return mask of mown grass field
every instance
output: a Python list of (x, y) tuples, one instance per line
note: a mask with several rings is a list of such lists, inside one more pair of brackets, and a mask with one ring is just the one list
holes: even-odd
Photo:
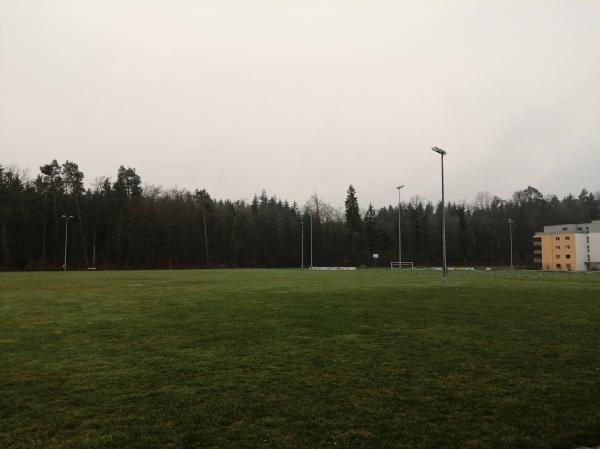
[(193, 270), (183, 271), (0, 273), (0, 448), (557, 448), (569, 448), (600, 443), (600, 276), (550, 276), (453, 273), (445, 286), (437, 273), (376, 271), (344, 272), (313, 272), (297, 270)]

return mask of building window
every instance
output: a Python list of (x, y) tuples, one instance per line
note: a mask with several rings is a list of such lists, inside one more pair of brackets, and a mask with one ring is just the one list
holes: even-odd
[(559, 250), (560, 250), (560, 246), (556, 246), (556, 249)]
[(569, 255), (568, 253), (565, 257), (567, 258), (565, 259), (570, 259), (571, 257), (570, 253)]
[(568, 271), (571, 271), (571, 264), (566, 264), (566, 267)]
[(586, 239), (586, 243), (589, 243), (589, 236), (587, 236)]
[(560, 241), (560, 237), (555, 237), (556, 242), (557, 241)]
[(555, 257), (556, 259), (560, 259), (561, 258), (560, 255), (556, 255)]
[(565, 249), (570, 250), (571, 249), (570, 245), (566, 245), (565, 248)]
[(566, 240), (570, 240), (570, 236), (566, 236), (565, 239)]
[(561, 268), (561, 264), (556, 264), (556, 268), (559, 269)]

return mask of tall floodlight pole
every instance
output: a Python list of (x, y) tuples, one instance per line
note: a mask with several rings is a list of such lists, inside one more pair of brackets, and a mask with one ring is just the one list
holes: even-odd
[(62, 216), (65, 220), (65, 231), (64, 252), (64, 261), (63, 270), (67, 272), (67, 258), (68, 238), (68, 220), (73, 218), (73, 216), (68, 216), (64, 214)]
[(512, 271), (513, 269), (513, 244), (512, 229), (512, 225), (514, 222), (514, 220), (510, 219), (507, 220), (507, 221), (509, 225), (510, 248), (510, 265)]
[(396, 187), (398, 191), (398, 249), (400, 268), (401, 269), (402, 267), (401, 262), (402, 264), (402, 256), (401, 235), (401, 189), (405, 187), (404, 185), (399, 185), (401, 186)]
[(447, 153), (446, 151), (440, 148), (436, 147), (432, 147), (432, 151), (433, 151), (441, 155), (441, 170), (442, 192), (442, 235), (443, 257), (443, 278), (445, 282), (447, 279), (447, 270), (446, 247), (445, 219), (445, 197), (444, 174), (444, 157)]
[(304, 223), (302, 219), (300, 222), (301, 226), (301, 268), (304, 268), (304, 236), (303, 227)]

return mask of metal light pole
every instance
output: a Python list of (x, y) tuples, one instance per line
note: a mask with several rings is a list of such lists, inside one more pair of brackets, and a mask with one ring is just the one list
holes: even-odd
[(396, 187), (398, 191), (398, 246), (399, 254), (400, 270), (402, 267), (401, 265), (402, 261), (402, 256), (401, 235), (401, 189), (405, 187), (404, 185), (399, 185), (401, 186)]
[(302, 221), (300, 221), (301, 227), (301, 268), (305, 267), (304, 266), (304, 235), (303, 228), (304, 222)]
[(444, 157), (447, 153), (446, 151), (440, 148), (436, 147), (432, 147), (432, 151), (433, 151), (441, 155), (441, 170), (442, 192), (442, 234), (443, 256), (443, 278), (446, 282), (448, 273), (447, 270), (446, 247), (445, 219), (445, 198), (444, 175)]
[(310, 217), (310, 267), (312, 270), (313, 264), (313, 219), (312, 212), (311, 210)]
[(68, 237), (68, 220), (73, 218), (73, 216), (68, 216), (64, 214), (62, 216), (65, 220), (65, 232), (64, 253), (64, 261), (63, 270), (67, 272), (67, 257)]
[(513, 246), (512, 229), (512, 225), (514, 222), (514, 220), (510, 219), (507, 220), (507, 221), (509, 225), (510, 246), (510, 260), (511, 272), (513, 269)]

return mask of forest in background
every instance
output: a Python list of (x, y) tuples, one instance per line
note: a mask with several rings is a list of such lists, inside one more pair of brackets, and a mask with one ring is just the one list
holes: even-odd
[[(206, 190), (166, 189), (142, 184), (141, 178), (134, 168), (120, 166), (114, 178), (101, 177), (86, 189), (84, 185), (84, 175), (75, 162), (59, 163), (54, 160), (42, 166), (34, 179), (27, 177), (17, 168), (0, 164), (0, 269), (9, 270), (61, 269), (64, 257), (65, 225), (64, 215), (70, 216), (68, 239), (68, 266), (72, 269), (94, 267), (99, 269), (247, 267), (300, 267), (301, 257), (302, 221), (304, 225), (304, 266), (310, 264), (310, 225), (312, 216), (313, 262), (314, 266), (387, 266), (398, 259), (398, 205), (375, 209), (370, 203), (361, 209), (354, 186), (347, 186), (345, 208), (340, 210), (330, 205), (315, 193), (302, 206), (263, 192), (254, 196), (250, 201), (213, 198)], [(503, 199), (486, 192), (476, 193), (473, 203), (451, 202), (446, 205), (446, 229), (448, 266), (509, 266), (510, 243), (507, 219), (515, 220), (512, 226), (515, 266), (533, 267), (532, 236), (545, 225), (588, 222), (600, 218), (600, 194), (583, 189), (578, 196), (568, 195), (561, 199), (551, 194), (544, 194), (530, 186), (514, 193), (510, 199)], [(441, 266), (441, 204), (422, 200), (417, 196), (401, 204), (402, 240), (402, 259), (418, 266)], [(379, 261), (372, 258), (372, 253), (379, 253)]]

